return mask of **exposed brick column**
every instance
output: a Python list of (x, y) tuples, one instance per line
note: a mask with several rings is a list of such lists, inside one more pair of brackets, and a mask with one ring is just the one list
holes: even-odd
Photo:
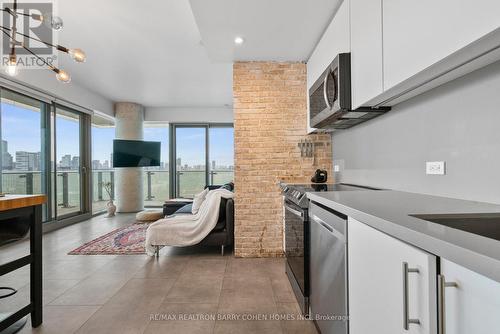
[[(318, 168), (327, 169), (332, 176), (332, 159), (331, 136), (327, 134), (307, 135), (307, 98), (306, 65), (301, 63), (251, 62), (236, 62), (233, 67), (234, 120), (235, 140), (235, 255), (241, 257), (271, 257), (283, 255), (283, 201), (278, 184), (279, 180), (291, 182), (309, 182), (314, 171)], [(305, 138), (315, 141), (316, 147), (315, 158), (301, 158), (298, 143)]]

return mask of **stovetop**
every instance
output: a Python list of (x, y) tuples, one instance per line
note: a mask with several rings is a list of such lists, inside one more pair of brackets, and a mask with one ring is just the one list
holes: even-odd
[(335, 184), (316, 184), (312, 183), (308, 184), (287, 184), (283, 183), (279, 186), (281, 186), (282, 192), (286, 199), (294, 203), (302, 208), (308, 208), (308, 201), (306, 195), (307, 192), (316, 192), (339, 191), (349, 191), (372, 190), (378, 190), (380, 189), (356, 185), (339, 183)]

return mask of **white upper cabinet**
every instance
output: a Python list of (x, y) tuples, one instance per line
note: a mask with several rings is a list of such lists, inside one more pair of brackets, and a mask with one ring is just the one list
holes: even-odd
[(310, 57), (307, 63), (307, 87), (309, 89), (339, 53), (343, 53), (350, 52), (350, 39), (349, 4), (349, 0), (344, 0), (337, 11), (333, 19), (321, 38), (319, 42)]
[[(349, 4), (350, 0), (344, 0), (338, 9), (333, 19), (324, 33), (309, 59), (307, 63), (307, 88), (308, 90), (315, 82), (339, 53), (346, 53), (350, 52), (350, 37)], [(308, 132), (312, 132), (316, 129), (309, 127), (309, 115), (308, 118)], [(308, 102), (308, 112), (309, 110), (309, 100)]]
[(353, 109), (366, 105), (368, 101), (377, 96), (383, 92), (383, 62), (382, 39), (382, 0), (350, 0), (351, 44), (351, 75), (352, 97), (352, 105)]
[[(348, 224), (348, 273), (349, 295), (349, 334), (384, 333), (435, 334), (437, 329), (436, 318), (436, 257), (383, 233), (349, 217)], [(404, 326), (404, 319), (410, 320), (406, 330)], [(404, 263), (409, 267), (405, 271)]]
[[(500, 0), (494, 0), (421, 0), (417, 1), (383, 0), (383, 27), (384, 89), (387, 90), (427, 68), (482, 37), (500, 27)], [(378, 57), (378, 49), (374, 49), (375, 57)]]
[(500, 310), (500, 283), (499, 283), (445, 259), (441, 259), (441, 274), (446, 283), (456, 283), (456, 286), (444, 287), (444, 303), (445, 333), (452, 334), (488, 334), (500, 332), (500, 324), (499, 320)]

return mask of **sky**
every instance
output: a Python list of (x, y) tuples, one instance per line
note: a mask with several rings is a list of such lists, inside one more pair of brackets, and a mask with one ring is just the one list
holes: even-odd
[[(17, 106), (7, 103), (1, 103), (1, 110), (2, 113), (1, 122), (2, 139), (8, 141), (8, 150), (15, 160), (15, 151), (40, 152), (42, 140), (41, 121), (41, 116), (40, 112), (35, 111)], [(57, 161), (59, 161), (63, 155), (68, 154), (75, 156), (79, 156), (79, 126), (77, 121), (66, 118), (56, 117), (57, 147)]]
[(40, 113), (32, 111), (28, 109), (20, 108), (6, 103), (2, 103), (1, 106), (2, 115), (1, 120), (1, 129), (2, 139), (8, 141), (8, 149), (14, 158), (15, 160), (15, 151), (41, 152), (41, 144)]
[[(8, 141), (8, 150), (15, 160), (15, 151), (41, 152), (41, 144), (40, 113), (32, 110), (6, 103), (1, 103), (1, 121), (2, 139)], [(177, 152), (183, 163), (191, 166), (203, 164), (205, 159), (205, 128), (177, 128)], [(78, 122), (65, 117), (56, 117), (56, 128), (57, 162), (64, 155), (79, 156), (79, 129)], [(217, 165), (227, 166), (233, 164), (234, 133), (233, 128), (210, 128), (210, 149), (210, 161), (215, 160)], [(102, 128), (92, 127), (92, 160), (99, 160), (103, 162), (110, 159), (114, 136), (114, 128)], [(144, 127), (144, 141), (161, 141), (161, 162), (168, 163), (168, 126), (163, 127)]]

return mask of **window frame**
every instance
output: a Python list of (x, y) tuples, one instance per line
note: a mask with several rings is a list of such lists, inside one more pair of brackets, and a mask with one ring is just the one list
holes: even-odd
[(195, 122), (191, 123), (187, 122), (181, 123), (169, 123), (169, 178), (170, 188), (169, 190), (170, 198), (175, 198), (178, 196), (178, 192), (176, 178), (176, 165), (175, 161), (176, 157), (176, 128), (190, 128), (194, 127), (205, 128), (205, 186), (210, 185), (210, 128), (234, 128), (234, 123), (223, 123), (219, 122), (215, 123), (199, 122)]

